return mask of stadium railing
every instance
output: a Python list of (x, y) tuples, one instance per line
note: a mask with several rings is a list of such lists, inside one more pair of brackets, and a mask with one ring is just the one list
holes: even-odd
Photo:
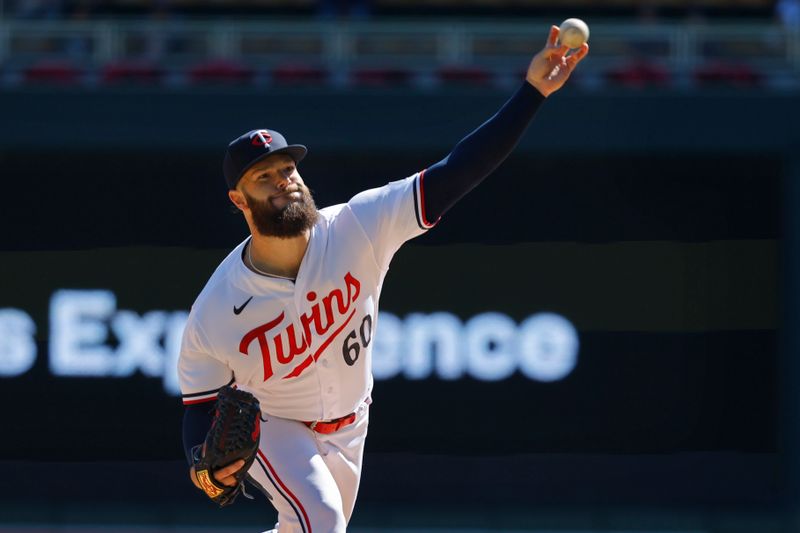
[[(423, 86), (442, 83), (499, 84), (520, 78), (532, 54), (540, 48), (548, 23), (544, 21), (507, 22), (453, 21), (352, 22), (275, 20), (270, 22), (153, 20), (43, 21), (6, 21), (0, 21), (0, 59), (3, 86), (46, 82), (87, 84), (124, 82), (181, 84), (206, 83), (248, 83), (413, 84)], [(582, 64), (578, 83), (588, 88), (609, 83), (687, 87), (699, 84), (724, 83), (795, 88), (800, 75), (800, 31), (782, 28), (778, 23), (724, 24), (605, 22), (592, 25), (590, 60)]]

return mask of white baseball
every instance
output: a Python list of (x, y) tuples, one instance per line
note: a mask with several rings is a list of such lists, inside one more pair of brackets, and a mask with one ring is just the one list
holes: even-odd
[(588, 26), (583, 20), (576, 18), (571, 18), (563, 21), (559, 29), (559, 41), (563, 44), (569, 46), (569, 48), (574, 49), (580, 48), (584, 42), (588, 41), (589, 37), (589, 30)]

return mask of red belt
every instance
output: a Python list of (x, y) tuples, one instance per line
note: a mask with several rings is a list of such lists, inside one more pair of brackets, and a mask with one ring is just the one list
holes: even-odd
[(330, 434), (335, 432), (342, 428), (352, 424), (356, 418), (356, 414), (355, 412), (343, 417), (328, 421), (317, 421), (311, 422), (303, 421), (304, 424), (314, 431), (323, 434)]

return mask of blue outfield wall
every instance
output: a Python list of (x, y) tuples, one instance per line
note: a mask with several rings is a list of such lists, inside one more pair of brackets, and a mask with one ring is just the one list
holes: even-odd
[[(4, 126), (0, 131), (0, 146), (7, 148), (41, 147), (98, 148), (135, 148), (148, 147), (216, 150), (243, 131), (263, 126), (280, 130), (292, 140), (301, 140), (315, 151), (361, 152), (374, 149), (403, 151), (439, 151), (447, 149), (496, 110), (516, 87), (504, 89), (445, 89), (426, 91), (406, 89), (341, 90), (308, 88), (279, 88), (251, 89), (219, 88), (195, 91), (134, 89), (72, 90), (43, 88), (0, 92), (0, 112)], [(798, 144), (799, 130), (794, 126), (800, 117), (800, 101), (795, 93), (728, 89), (696, 91), (634, 91), (625, 89), (589, 92), (568, 87), (549, 98), (536, 120), (535, 133), (525, 136), (519, 148), (524, 151), (631, 152), (696, 151), (790, 153)]]

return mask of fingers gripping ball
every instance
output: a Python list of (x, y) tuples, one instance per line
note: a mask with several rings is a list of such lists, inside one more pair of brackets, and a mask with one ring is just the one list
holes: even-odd
[(564, 21), (559, 28), (559, 41), (571, 49), (576, 49), (581, 47), (583, 43), (587, 42), (589, 38), (589, 30), (588, 26), (583, 20), (575, 18), (571, 18)]
[[(211, 499), (222, 507), (231, 504), (243, 489), (243, 483), (247, 472), (255, 459), (259, 444), (260, 430), (260, 406), (258, 400), (250, 393), (229, 387), (223, 387), (218, 394), (213, 422), (205, 441), (205, 453), (195, 460), (195, 473), (200, 486)], [(224, 486), (214, 478), (214, 472), (239, 460), (244, 460), (244, 465), (233, 474), (237, 483), (232, 486)]]

